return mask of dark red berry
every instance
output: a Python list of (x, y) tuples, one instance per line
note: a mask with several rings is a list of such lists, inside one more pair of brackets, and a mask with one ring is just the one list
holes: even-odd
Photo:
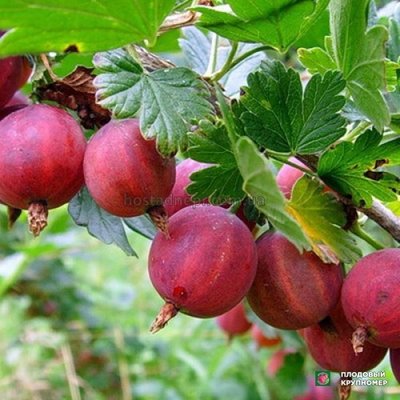
[(0, 110), (0, 121), (9, 115), (14, 112), (22, 109), (26, 107), (26, 105), (22, 104), (18, 104), (10, 106), (8, 105)]
[(362, 352), (364, 341), (367, 340), (379, 346), (396, 348), (400, 347), (400, 249), (391, 248), (377, 251), (362, 258), (355, 264), (345, 279), (342, 294), (342, 304), (346, 317), (355, 330), (353, 337), (354, 351)]
[(175, 158), (164, 158), (157, 152), (154, 140), (145, 140), (140, 130), (138, 119), (127, 119), (125, 120), (112, 120), (100, 129), (89, 142), (85, 156), (84, 165), (85, 181), (89, 191), (98, 205), (111, 214), (121, 217), (132, 217), (141, 215), (147, 212), (155, 211), (154, 218), (158, 212), (163, 213), (162, 204), (170, 193), (175, 181)]
[(149, 257), (149, 274), (154, 287), (166, 303), (152, 327), (154, 332), (160, 329), (179, 311), (192, 316), (204, 318), (218, 316), (228, 311), (238, 304), (246, 294), (253, 281), (256, 270), (257, 258), (255, 243), (249, 230), (237, 217), (221, 207), (209, 205), (200, 205), (182, 209), (172, 216), (169, 222), (170, 239), (158, 233), (151, 246)]
[(24, 108), (28, 105), (29, 105), (29, 100), (22, 94), (23, 93), (17, 92), (7, 104), (2, 108), (0, 108), (0, 120), (4, 119), (7, 116), (13, 112), (21, 109)]
[(313, 252), (305, 252), (301, 255), (296, 247), (282, 235), (278, 233), (267, 233), (257, 240), (258, 259), (258, 265), (256, 277), (247, 297), (251, 308), (264, 322), (276, 328), (296, 330), (313, 325), (327, 316), (339, 299), (342, 282), (342, 270), (340, 264), (324, 264)]
[(37, 236), (47, 223), (47, 210), (58, 207), (66, 203), (76, 194), (83, 184), (83, 159), (86, 146), (86, 141), (78, 123), (66, 112), (58, 108), (46, 105), (31, 105), (10, 114), (0, 122), (0, 199), (9, 206), (19, 209), (29, 209), (30, 230)]

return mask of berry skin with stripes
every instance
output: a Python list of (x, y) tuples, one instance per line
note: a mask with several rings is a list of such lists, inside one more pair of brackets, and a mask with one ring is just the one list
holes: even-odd
[(215, 317), (228, 311), (238, 304), (244, 297), (252, 284), (256, 272), (257, 262), (257, 255), (255, 243), (251, 234), (246, 226), (240, 219), (223, 208), (206, 204), (183, 208), (169, 219), (169, 238), (159, 233), (155, 237), (149, 253), (149, 274), (152, 284), (166, 303), (153, 324), (151, 331), (156, 332), (162, 328), (179, 311), (195, 317), (206, 318)]
[(68, 202), (79, 190), (83, 184), (83, 160), (86, 147), (86, 140), (78, 123), (65, 111), (56, 107), (42, 104), (34, 104), (13, 112), (0, 121), (0, 199), (6, 204), (16, 209), (27, 209), (30, 230), (37, 237), (47, 224), (48, 209), (56, 208)]
[(339, 299), (343, 278), (341, 264), (324, 264), (313, 252), (305, 252), (301, 255), (296, 247), (282, 235), (278, 233), (267, 233), (257, 240), (258, 260), (258, 265), (256, 277), (247, 297), (251, 308), (263, 321), (274, 327), (282, 329), (295, 330), (311, 326), (326, 317), (336, 304)]
[(161, 207), (163, 202), (171, 192), (175, 181), (175, 158), (165, 158), (157, 152), (155, 140), (146, 140), (141, 134), (139, 120), (135, 119), (127, 119), (125, 120), (112, 120), (101, 128), (90, 140), (85, 154), (84, 165), (85, 182), (91, 195), (98, 205), (111, 214), (121, 217), (132, 217), (142, 215), (154, 208)]

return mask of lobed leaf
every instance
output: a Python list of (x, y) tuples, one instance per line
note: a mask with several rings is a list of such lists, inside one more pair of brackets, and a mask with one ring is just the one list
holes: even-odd
[(192, 122), (212, 114), (213, 110), (211, 103), (207, 99), (209, 95), (207, 88), (196, 73), (184, 67), (161, 69), (148, 73), (123, 49), (98, 54), (94, 57), (94, 65), (100, 70), (100, 74), (94, 79), (94, 84), (97, 89), (96, 97), (99, 104), (111, 110), (116, 118), (128, 118), (138, 115), (142, 132), (147, 139), (156, 139), (158, 149), (162, 154), (169, 156), (177, 152), (179, 148), (185, 149), (187, 145), (187, 133), (190, 129)]
[(299, 74), (292, 69), (286, 70), (280, 62), (263, 62), (261, 71), (250, 75), (248, 79), (248, 87), (244, 89), (245, 94), (241, 97), (241, 103), (247, 110), (241, 116), (247, 135), (259, 145), (271, 150), (284, 153), (312, 154), (323, 150), (342, 136), (345, 132), (345, 120), (339, 113), (345, 102), (344, 97), (340, 95), (345, 85), (340, 73), (335, 71), (329, 71), (323, 76), (317, 74), (312, 77), (303, 93), (302, 85)]

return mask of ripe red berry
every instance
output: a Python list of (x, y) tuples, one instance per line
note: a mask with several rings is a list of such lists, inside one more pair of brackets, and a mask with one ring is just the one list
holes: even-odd
[(318, 324), (304, 329), (304, 338), (310, 353), (319, 366), (330, 371), (341, 372), (349, 371), (354, 372), (363, 372), (371, 369), (377, 365), (385, 356), (387, 349), (367, 343), (364, 348), (364, 352), (358, 355), (354, 353), (351, 342), (351, 337), (353, 330), (351, 326), (346, 319), (340, 301), (329, 316)]
[(247, 297), (250, 306), (257, 315), (266, 323), (277, 328), (294, 330), (313, 325), (327, 316), (339, 299), (342, 282), (342, 270), (340, 264), (325, 264), (312, 252), (299, 253), (295, 246), (279, 233), (267, 233), (257, 240), (258, 260), (258, 265), (256, 277)]
[(46, 105), (31, 105), (10, 114), (0, 122), (0, 199), (9, 206), (20, 209), (28, 209), (30, 228), (34, 235), (38, 235), (47, 223), (47, 210), (58, 207), (68, 202), (78, 191), (83, 183), (83, 170), (82, 165), (86, 145), (86, 141), (78, 124), (67, 112), (58, 108)]
[(252, 325), (248, 320), (246, 316), (245, 309), (243, 303), (240, 303), (234, 307), (230, 310), (216, 318), (217, 325), (227, 334), (229, 338), (246, 333), (250, 329)]
[(238, 304), (246, 294), (252, 283), (255, 275), (257, 262), (257, 254), (255, 244), (251, 234), (243, 222), (223, 208), (210, 205), (183, 208), (171, 217), (169, 223), (170, 239), (158, 232), (151, 246), (149, 257), (149, 274), (153, 285), (159, 294), (166, 302), (151, 329), (154, 332), (158, 331), (179, 311), (192, 316), (204, 318), (218, 316), (228, 311)]
[[(25, 57), (18, 56), (14, 57), (9, 57), (0, 59), (0, 109), (8, 103), (18, 89), (23, 86), (29, 77), (31, 72), (31, 68), (28, 61)], [(5, 32), (0, 32), (0, 38), (4, 33)]]
[(342, 294), (342, 304), (347, 319), (355, 330), (353, 337), (354, 350), (358, 353), (362, 351), (365, 339), (379, 346), (396, 348), (400, 347), (400, 298), (399, 294), (400, 282), (400, 249), (391, 248), (377, 251), (362, 258), (355, 264), (345, 279)]
[(120, 217), (132, 217), (141, 215), (160, 206), (170, 193), (175, 181), (175, 158), (164, 158), (157, 152), (154, 140), (145, 140), (141, 133), (138, 120), (134, 119), (125, 120), (112, 120), (100, 129), (90, 140), (85, 154), (84, 165), (85, 182), (91, 195), (98, 205), (110, 213)]

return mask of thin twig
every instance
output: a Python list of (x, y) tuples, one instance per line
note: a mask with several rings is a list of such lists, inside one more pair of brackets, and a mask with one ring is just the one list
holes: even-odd
[(61, 352), (64, 364), (67, 379), (69, 387), (72, 400), (81, 400), (81, 396), (80, 393), (78, 380), (72, 354), (71, 348), (68, 342), (63, 344), (61, 348)]
[(358, 208), (358, 210), (362, 212), (392, 235), (391, 236), (397, 241), (400, 242), (400, 218), (397, 216), (389, 209), (376, 200), (374, 200), (372, 206), (369, 208)]
[(121, 383), (122, 396), (122, 400), (133, 400), (133, 397), (131, 387), (131, 383), (129, 377), (129, 366), (126, 359), (124, 355), (125, 340), (124, 339), (123, 333), (120, 328), (115, 327), (113, 331), (114, 333), (114, 339), (118, 352), (118, 364), (119, 372)]

